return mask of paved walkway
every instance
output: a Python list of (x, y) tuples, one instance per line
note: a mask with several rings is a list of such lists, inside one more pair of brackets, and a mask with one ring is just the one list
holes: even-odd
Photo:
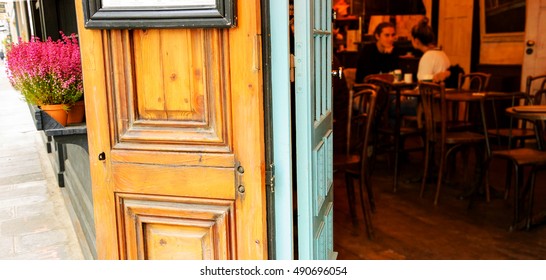
[(20, 94), (12, 88), (6, 77), (4, 64), (0, 61), (0, 259), (25, 260), (80, 260), (84, 258), (77, 236), (64, 200), (62, 192), (58, 185), (43, 142), (39, 133), (35, 127), (27, 105), (21, 98)]

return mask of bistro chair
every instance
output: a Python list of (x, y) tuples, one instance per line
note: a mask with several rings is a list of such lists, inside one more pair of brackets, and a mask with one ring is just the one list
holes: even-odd
[(458, 79), (458, 90), (468, 90), (483, 91), (488, 89), (489, 81), (491, 77), (491, 74), (482, 72), (473, 72), (466, 74), (460, 73)]
[[(527, 214), (524, 221), (526, 229), (529, 229), (531, 225), (536, 173), (541, 170), (546, 169), (546, 153), (544, 145), (545, 139), (544, 131), (545, 125), (545, 120), (538, 120), (533, 122), (537, 144), (537, 149), (525, 147), (493, 151), (486, 164), (485, 180), (486, 202), (490, 201), (490, 187), (488, 170), (491, 162), (494, 158), (502, 159), (507, 161), (506, 179), (504, 195), (504, 199), (507, 199), (512, 185), (512, 180), (511, 175), (513, 170), (515, 175), (514, 182), (514, 215), (512, 224), (510, 228), (512, 230), (516, 228), (520, 217), (520, 207), (526, 194), (529, 196), (527, 207)], [(534, 96), (534, 100), (538, 105), (546, 96), (546, 89), (541, 89), (536, 92)], [(527, 181), (524, 180), (525, 168), (530, 169)], [(545, 111), (540, 114), (546, 114)]]
[[(510, 117), (509, 122), (509, 126), (505, 128), (496, 127), (488, 130), (488, 136), (497, 138), (499, 145), (503, 140), (508, 144), (508, 148), (523, 147), (525, 146), (525, 140), (531, 139), (535, 138), (535, 131), (533, 127), (528, 127), (528, 121), (524, 120), (521, 121), (521, 125), (517, 128), (518, 121), (515, 122), (513, 117)], [(534, 76), (528, 76), (526, 80), (525, 93), (524, 91), (523, 99), (524, 105), (540, 105), (542, 101), (542, 95), (536, 98), (537, 94), (536, 93), (546, 89), (546, 74), (542, 75)]]
[[(350, 122), (348, 138), (355, 140), (349, 144), (352, 148), (348, 153), (334, 155), (334, 170), (345, 172), (346, 185), (349, 207), (354, 224), (356, 224), (355, 201), (354, 181), (359, 180), (359, 192), (362, 212), (368, 236), (371, 240), (373, 237), (373, 227), (371, 217), (371, 208), (374, 207), (373, 195), (368, 165), (369, 156), (368, 154), (369, 142), (376, 104), (377, 87), (373, 85), (370, 84), (366, 85), (360, 85), (364, 88), (352, 94), (349, 104), (349, 124)], [(364, 198), (364, 192), (366, 192), (367, 199)], [(350, 134), (355, 131), (354, 135)]]
[[(365, 82), (379, 86), (378, 87), (376, 106), (376, 115), (373, 128), (373, 147), (372, 168), (374, 167), (378, 155), (382, 153), (394, 154), (394, 164), (393, 187), (393, 191), (396, 192), (398, 184), (400, 153), (412, 151), (416, 149), (405, 149), (405, 143), (407, 138), (413, 136), (422, 136), (422, 130), (417, 127), (401, 125), (397, 130), (390, 121), (389, 116), (389, 108), (399, 102), (396, 98), (392, 99), (389, 97), (397, 95), (390, 95), (396, 90), (393, 85), (394, 79), (393, 75), (387, 74), (373, 74), (365, 77)], [(420, 146), (418, 149), (422, 149)]]
[[(428, 82), (419, 82), (419, 88), (424, 116), (425, 138), (425, 148), (424, 167), (420, 195), (422, 198), (426, 187), (427, 178), (429, 174), (430, 161), (434, 159), (434, 149), (438, 145), (440, 153), (440, 160), (438, 168), (435, 199), (433, 204), (437, 205), (442, 184), (444, 170), (448, 159), (460, 148), (471, 145), (478, 147), (483, 145), (485, 141), (485, 136), (479, 133), (468, 131), (447, 131), (447, 102), (445, 98), (445, 87), (443, 83), (439, 84)], [(476, 163), (478, 167), (482, 156), (477, 152), (477, 159)], [(438, 104), (439, 101), (439, 107), (433, 104)], [(469, 168), (465, 168), (465, 171)]]
[[(471, 110), (469, 104), (461, 104), (457, 103), (452, 105), (452, 118), (448, 122), (448, 130), (466, 130), (471, 129), (477, 126), (477, 123), (473, 120), (478, 120), (481, 118), (475, 114), (476, 110)], [(461, 92), (466, 91), (485, 92), (488, 88), (489, 82), (491, 74), (480, 72), (474, 72), (466, 74), (459, 72), (457, 91)], [(463, 105), (462, 113), (458, 110)]]

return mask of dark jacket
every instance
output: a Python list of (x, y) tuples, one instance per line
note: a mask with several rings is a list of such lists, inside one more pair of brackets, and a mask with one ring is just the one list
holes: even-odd
[(363, 47), (359, 53), (358, 60), (356, 76), (355, 82), (359, 83), (363, 82), (365, 76), (372, 74), (387, 73), (400, 68), (399, 63), (399, 57), (401, 54), (398, 48), (394, 47), (393, 51), (390, 53), (380, 53), (375, 42), (371, 44), (367, 44)]

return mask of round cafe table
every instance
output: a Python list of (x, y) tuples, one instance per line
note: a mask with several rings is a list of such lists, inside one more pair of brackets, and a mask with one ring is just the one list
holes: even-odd
[(542, 120), (546, 120), (546, 105), (525, 105), (523, 106), (518, 106), (510, 107), (506, 109), (506, 113), (515, 117), (529, 120), (533, 121)]
[[(506, 111), (507, 114), (516, 118), (523, 119), (534, 122), (539, 121), (546, 121), (546, 105), (526, 105), (524, 106), (516, 106), (507, 108)], [(541, 126), (535, 125), (535, 131), (537, 138), (537, 144), (539, 150), (544, 150), (544, 137), (540, 137), (543, 135), (543, 127)]]

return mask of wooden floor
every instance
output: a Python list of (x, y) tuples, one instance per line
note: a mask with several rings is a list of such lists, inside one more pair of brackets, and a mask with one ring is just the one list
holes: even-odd
[[(464, 184), (443, 187), (438, 206), (433, 205), (434, 191), (431, 183), (423, 199), (419, 197), (420, 183), (406, 183), (406, 179), (417, 176), (422, 171), (422, 163), (417, 155), (405, 161), (402, 172), (398, 192), (392, 193), (392, 171), (385, 162), (377, 164), (372, 176), (373, 186), (376, 197), (377, 212), (373, 214), (375, 237), (372, 241), (366, 236), (359, 204), (357, 204), (359, 224), (353, 225), (349, 214), (343, 174), (335, 173), (334, 206), (334, 250), (339, 253), (338, 259), (348, 260), (355, 259), (375, 259), (379, 260), (390, 259), (468, 259), (472, 260), (481, 259), (546, 259), (546, 224), (534, 226), (530, 231), (520, 230), (511, 232), (508, 230), (513, 216), (512, 207), (512, 193), (507, 201), (496, 195), (489, 204), (482, 198), (478, 198), (469, 208), (469, 200), (459, 200), (457, 196), (465, 190)], [(535, 198), (535, 212), (546, 211), (546, 170), (538, 176)], [(492, 163), (491, 182), (501, 193), (503, 188), (505, 164), (499, 160)], [(454, 181), (462, 176), (456, 174)], [(460, 170), (463, 164), (458, 164)]]

